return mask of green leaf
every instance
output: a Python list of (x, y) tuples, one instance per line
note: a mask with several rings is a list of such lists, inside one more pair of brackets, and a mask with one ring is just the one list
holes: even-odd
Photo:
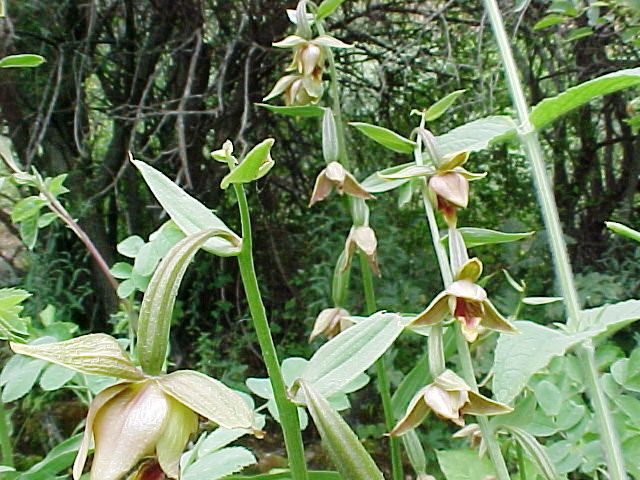
[(274, 163), (270, 155), (270, 151), (275, 141), (273, 138), (268, 138), (257, 145), (247, 154), (243, 161), (226, 175), (221, 182), (221, 188), (226, 189), (230, 184), (239, 183), (249, 183), (262, 177), (273, 167)]
[[(464, 227), (457, 230), (462, 236), (467, 248), (472, 248), (478, 246), (490, 244), (497, 244), (518, 241), (532, 236), (535, 232), (511, 233), (501, 232), (487, 229), (471, 227)], [(444, 243), (448, 242), (448, 235), (444, 235), (441, 240)]]
[(185, 234), (190, 235), (209, 229), (225, 230), (232, 239), (217, 236), (208, 240), (203, 248), (207, 251), (222, 256), (236, 256), (240, 250), (240, 238), (230, 229), (210, 210), (197, 200), (190, 196), (163, 174), (152, 167), (140, 161), (133, 160), (134, 165), (139, 169), (149, 187), (159, 202), (172, 219)]
[(119, 298), (123, 299), (128, 297), (135, 292), (136, 288), (134, 281), (131, 279), (127, 279), (122, 282), (119, 285), (116, 292)]
[(44, 214), (40, 216), (39, 216), (37, 225), (39, 229), (44, 228), (48, 226), (55, 221), (58, 217), (56, 213), (50, 212), (48, 212)]
[(613, 231), (613, 232), (639, 242), (640, 242), (640, 231), (635, 230), (629, 227), (619, 223), (607, 221), (605, 223), (608, 228)]
[(518, 334), (512, 335), (501, 334), (495, 351), (493, 389), (496, 400), (502, 403), (510, 403), (522, 390), (532, 375), (547, 366), (553, 357), (563, 355), (571, 347), (589, 337), (586, 333), (569, 336), (560, 331), (527, 321), (515, 321), (514, 326), (519, 330)]
[(326, 163), (330, 163), (338, 160), (339, 152), (339, 143), (336, 124), (332, 110), (329, 108), (325, 108), (325, 110), (322, 121), (322, 146), (323, 156)]
[(401, 437), (407, 456), (413, 468), (417, 475), (426, 473), (427, 466), (425, 453), (419, 438), (414, 428), (404, 433)]
[(21, 239), (25, 245), (29, 250), (33, 250), (34, 247), (37, 240), (38, 232), (38, 226), (39, 216), (37, 213), (27, 218), (20, 223), (20, 235)]
[(156, 268), (161, 258), (155, 248), (154, 244), (150, 242), (142, 245), (135, 257), (133, 269), (133, 273), (143, 277), (152, 275)]
[(31, 344), (27, 345), (12, 343), (10, 345), (14, 352), (61, 365), (82, 373), (105, 375), (136, 381), (145, 378), (125, 354), (117, 341), (111, 336), (104, 334), (89, 334), (66, 341), (37, 345)]
[(455, 128), (444, 134), (436, 137), (436, 151), (440, 157), (461, 152), (472, 152), (484, 150), (494, 143), (506, 140), (516, 134), (516, 125), (512, 118), (508, 116), (490, 116), (475, 120)]
[(276, 106), (267, 104), (257, 103), (256, 105), (267, 109), (275, 113), (289, 116), (302, 117), (318, 117), (322, 116), (324, 112), (323, 108), (315, 105), (299, 106)]
[(360, 442), (358, 438), (341, 416), (333, 409), (323, 395), (305, 381), (301, 381), (300, 386), (303, 393), (305, 402), (323, 442), (324, 446), (343, 478), (351, 480), (384, 480), (383, 475), (369, 454)]
[(546, 480), (558, 480), (559, 476), (553, 463), (549, 457), (544, 447), (539, 443), (535, 437), (528, 432), (520, 428), (512, 426), (502, 426), (508, 430), (535, 464)]
[(580, 311), (580, 322), (581, 328), (588, 332), (593, 336), (598, 336), (599, 341), (626, 326), (640, 319), (640, 300), (636, 300), (632, 299), (617, 303)]
[(495, 477), (496, 473), (490, 461), (486, 456), (481, 459), (476, 451), (466, 450), (458, 450), (436, 451), (436, 453), (439, 465), (447, 480), (479, 480), (488, 477)]
[(538, 403), (547, 415), (554, 416), (558, 415), (563, 404), (563, 396), (557, 386), (547, 380), (543, 380), (535, 386), (534, 393)]
[(344, 331), (326, 343), (313, 355), (301, 377), (303, 381), (324, 397), (329, 397), (341, 391), (361, 374), (367, 370), (376, 360), (382, 356), (404, 329), (404, 323), (399, 315), (391, 313), (378, 312)]
[(40, 379), (40, 385), (43, 390), (48, 391), (56, 390), (62, 387), (73, 378), (76, 372), (60, 365), (54, 364), (50, 364), (44, 371)]
[(544, 17), (536, 23), (534, 24), (533, 29), (535, 31), (544, 29), (549, 27), (563, 22), (567, 20), (567, 18), (563, 16), (555, 14), (551, 14)]
[(447, 95), (428, 108), (424, 115), (424, 120), (428, 122), (435, 120), (445, 113), (450, 106), (456, 101), (458, 97), (462, 95), (466, 90), (463, 89), (455, 91)]
[(11, 213), (11, 218), (12, 222), (17, 223), (24, 220), (29, 217), (35, 215), (46, 205), (46, 201), (36, 196), (30, 196), (18, 201), (15, 205)]
[(316, 14), (316, 19), (319, 20), (323, 19), (333, 13), (345, 0), (323, 0), (321, 4), (318, 7)]
[(378, 143), (391, 150), (396, 152), (410, 154), (412, 154), (416, 143), (386, 128), (366, 123), (358, 122), (351, 122), (348, 124), (354, 127), (367, 136)]
[(156, 270), (146, 290), (140, 309), (138, 321), (138, 337), (137, 350), (140, 363), (143, 369), (147, 374), (156, 375), (160, 373), (165, 360), (175, 300), (183, 277), (190, 262), (201, 247), (213, 236), (220, 235), (231, 236), (228, 230), (212, 229), (190, 235), (174, 246), (164, 258)]
[(361, 186), (369, 193), (380, 193), (394, 189), (403, 185), (411, 180), (410, 178), (397, 179), (391, 180), (386, 178), (384, 176), (396, 173), (406, 168), (415, 164), (412, 162), (384, 169), (371, 175), (361, 182)]
[(35, 384), (46, 364), (46, 362), (20, 356), (13, 356), (7, 363), (3, 369), (0, 378), (0, 383), (3, 387), (1, 400), (5, 403), (9, 403), (18, 399), (29, 393)]
[(134, 235), (127, 238), (118, 244), (116, 248), (119, 253), (124, 256), (131, 258), (135, 258), (138, 253), (142, 247), (145, 243), (143, 239), (136, 235)]
[(425, 352), (417, 361), (415, 365), (410, 372), (405, 375), (392, 397), (392, 410), (395, 418), (402, 418), (409, 403), (419, 389), (431, 382), (431, 378), (428, 365), (428, 353)]
[(569, 41), (575, 41), (581, 38), (583, 38), (589, 36), (594, 33), (591, 27), (582, 27), (573, 30), (568, 34), (566, 40)]
[(127, 279), (131, 277), (132, 271), (132, 265), (125, 262), (118, 262), (111, 267), (110, 272), (115, 278), (120, 279)]
[(640, 84), (640, 68), (629, 69), (617, 71), (583, 83), (568, 89), (554, 97), (545, 99), (533, 107), (530, 117), (531, 122), (535, 128), (541, 129), (566, 113), (587, 103), (595, 98)]
[(180, 476), (181, 480), (216, 480), (237, 472), (250, 465), (257, 463), (255, 456), (247, 449), (243, 447), (230, 447), (210, 453), (199, 458), (182, 472)]
[(16, 55), (11, 55), (0, 59), (0, 68), (13, 68), (36, 67), (40, 65), (46, 61), (43, 56), (32, 54), (18, 54)]
[(0, 291), (0, 339), (6, 339), (16, 340), (28, 336), (27, 324), (27, 320), (20, 318), (20, 315), (24, 307), (20, 304), (32, 295), (24, 290), (13, 288), (2, 288)]
[[(292, 480), (292, 477), (289, 471), (283, 471), (283, 472), (264, 474), (249, 476), (239, 476), (235, 475), (229, 477), (229, 480)], [(337, 472), (325, 471), (308, 471), (308, 476), (309, 480), (345, 480)]]
[(56, 475), (68, 469), (73, 463), (82, 440), (83, 434), (77, 434), (64, 441), (52, 449), (43, 460), (34, 465), (20, 476), (20, 480), (38, 480), (51, 479)]

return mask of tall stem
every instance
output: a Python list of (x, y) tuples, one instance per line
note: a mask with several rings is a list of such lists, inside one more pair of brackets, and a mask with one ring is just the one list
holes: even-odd
[[(0, 452), (2, 460), (2, 465), (11, 467), (14, 466), (12, 444), (10, 434), (10, 426), (9, 419), (6, 412), (4, 403), (0, 401)], [(1, 473), (0, 477), (2, 477)]]
[[(432, 242), (436, 253), (443, 283), (446, 289), (453, 281), (453, 275), (446, 250), (441, 241), (440, 235), (434, 210), (429, 199), (426, 180), (422, 179), (422, 197), (432, 238)], [(498, 475), (498, 480), (509, 480), (510, 476), (499, 445), (494, 432), (486, 416), (477, 416), (479, 426), (490, 456)], [(464, 379), (475, 392), (479, 391), (475, 375), (471, 356), (468, 344), (462, 333), (460, 325), (457, 321), (455, 327), (457, 349), (461, 361)], [(442, 326), (434, 326), (429, 337), (429, 353), (430, 367), (435, 377), (444, 371), (445, 367), (444, 349), (442, 343)], [(420, 134), (416, 139), (416, 147), (414, 151), (414, 159), (418, 165), (423, 165)], [(437, 366), (431, 365), (432, 360), (438, 362)], [(424, 128), (424, 116), (420, 126)], [(434, 337), (434, 329), (438, 329), (436, 335)]]
[[(568, 329), (574, 332), (580, 330), (580, 308), (576, 289), (553, 193), (546, 171), (541, 146), (535, 130), (529, 121), (529, 111), (500, 11), (495, 0), (483, 0), (491, 22), (500, 53), (513, 102), (520, 123), (519, 136), (529, 160), (558, 275), (568, 316)], [(588, 341), (578, 352), (589, 379), (588, 386), (589, 395), (600, 426), (610, 476), (612, 480), (628, 479), (626, 472), (619, 441), (607, 403), (598, 379), (598, 373), (593, 357), (593, 346)]]
[[(376, 361), (376, 367), (378, 387), (382, 401), (385, 424), (387, 431), (391, 431), (395, 424), (392, 405), (389, 380), (387, 373), (385, 354)], [(367, 311), (369, 315), (373, 314), (377, 309), (373, 282), (372, 277), (372, 273), (365, 255), (361, 251), (359, 256), (363, 281)], [(392, 465), (392, 474), (394, 480), (402, 480), (404, 477), (399, 439), (396, 437), (389, 437)]]
[(282, 428), (293, 480), (308, 480), (304, 454), (304, 450), (296, 406), (287, 399), (286, 386), (280, 368), (274, 343), (271, 334), (260, 292), (253, 262), (251, 224), (248, 205), (243, 186), (239, 184), (234, 184), (241, 217), (243, 243), (241, 252), (238, 256), (239, 266), (245, 291), (258, 340), (273, 390)]

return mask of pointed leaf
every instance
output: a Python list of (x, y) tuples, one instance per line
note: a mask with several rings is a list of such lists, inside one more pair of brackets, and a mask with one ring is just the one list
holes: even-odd
[(275, 140), (272, 138), (268, 138), (257, 145), (248, 153), (242, 162), (223, 178), (221, 185), (221, 189), (226, 189), (230, 184), (239, 183), (248, 183), (264, 176), (272, 167), (274, 163), (270, 156), (270, 152)]
[(222, 256), (231, 256), (239, 254), (239, 237), (234, 233), (210, 210), (197, 200), (190, 196), (177, 185), (159, 171), (141, 161), (131, 160), (140, 171), (149, 187), (159, 202), (172, 219), (185, 234), (189, 235), (197, 233), (203, 230), (214, 229), (225, 230), (234, 240), (217, 236), (208, 240), (204, 247), (206, 251)]
[(22, 68), (26, 67), (31, 68), (36, 67), (40, 65), (46, 61), (43, 56), (32, 54), (18, 54), (4, 57), (5, 58), (0, 59), (0, 68), (14, 68), (18, 67)]
[(640, 68), (621, 70), (604, 75), (568, 89), (555, 97), (544, 99), (533, 108), (529, 118), (535, 128), (541, 129), (566, 113), (587, 103), (595, 98), (640, 84)]
[(247, 449), (243, 447), (231, 447), (210, 453), (199, 458), (185, 469), (180, 476), (181, 480), (215, 480), (228, 477), (227, 476), (240, 471), (247, 466), (257, 463), (255, 456)]
[(626, 237), (636, 241), (640, 243), (640, 232), (622, 224), (615, 222), (605, 222), (606, 226), (615, 233), (619, 234)]
[(534, 462), (545, 479), (546, 480), (557, 480), (559, 476), (553, 463), (549, 457), (545, 448), (539, 443), (535, 437), (528, 432), (520, 428), (513, 426), (502, 426), (502, 428), (506, 428), (513, 436), (530, 458)]
[(323, 396), (313, 387), (302, 380), (300, 384), (307, 407), (322, 439), (323, 444), (343, 478), (351, 480), (384, 480), (384, 477), (369, 454), (360, 442), (358, 438), (339, 414), (334, 410)]
[(386, 128), (366, 123), (358, 122), (350, 122), (349, 124), (354, 127), (367, 136), (387, 148), (395, 152), (408, 154), (413, 153), (416, 143)]
[(10, 345), (14, 352), (54, 363), (82, 373), (104, 375), (131, 380), (140, 380), (144, 378), (143, 374), (136, 368), (113, 337), (105, 334), (91, 334), (64, 341), (39, 345), (28, 345), (12, 343)]
[(333, 113), (330, 108), (325, 108), (322, 124), (322, 144), (323, 156), (326, 163), (334, 162), (338, 160), (339, 150), (337, 129)]
[(435, 120), (445, 113), (450, 106), (456, 101), (458, 97), (462, 95), (466, 90), (463, 89), (455, 91), (447, 95), (428, 108), (424, 115), (424, 120), (427, 122)]
[(0, 291), (0, 339), (20, 340), (27, 337), (28, 333), (27, 326), (27, 320), (19, 317), (24, 307), (20, 304), (32, 295), (24, 290), (13, 288), (2, 288)]
[(211, 229), (190, 235), (176, 244), (163, 259), (153, 276), (146, 290), (140, 309), (138, 324), (138, 341), (137, 345), (138, 357), (143, 370), (150, 375), (156, 375), (160, 373), (165, 360), (175, 300), (183, 277), (189, 264), (199, 249), (213, 236), (224, 235), (232, 242), (233, 236), (227, 230)]
[(388, 177), (393, 175), (407, 168), (413, 167), (415, 163), (408, 163), (384, 169), (374, 173), (361, 182), (361, 186), (370, 193), (380, 193), (394, 189), (410, 181), (410, 178), (406, 178), (390, 180)]
[(563, 300), (563, 297), (527, 297), (522, 299), (522, 303), (529, 305), (543, 305), (558, 302)]
[(611, 335), (620, 329), (640, 319), (640, 300), (632, 300), (634, 299), (581, 311), (581, 326), (593, 335), (598, 335), (599, 341), (605, 336)]
[(322, 116), (324, 112), (324, 108), (315, 105), (299, 106), (277, 106), (261, 103), (257, 103), (256, 105), (267, 109), (277, 114), (299, 117), (317, 117)]
[[(462, 235), (465, 244), (467, 248), (472, 248), (478, 246), (490, 244), (508, 243), (521, 240), (531, 236), (536, 232), (511, 233), (501, 232), (487, 229), (471, 227), (458, 228), (458, 232)], [(445, 235), (441, 241), (446, 242), (448, 241), (448, 235)]]
[(312, 357), (302, 375), (304, 381), (322, 396), (329, 397), (340, 391), (362, 373), (366, 371), (378, 358), (383, 355), (403, 330), (404, 323), (399, 315), (390, 313), (379, 312), (347, 329), (323, 345)]
[(316, 12), (316, 19), (320, 20), (332, 14), (345, 0), (323, 0), (319, 6)]
[(167, 375), (157, 377), (156, 381), (162, 390), (200, 415), (225, 428), (240, 428), (257, 430), (255, 415), (240, 395), (222, 383), (201, 373), (189, 370), (180, 370)]

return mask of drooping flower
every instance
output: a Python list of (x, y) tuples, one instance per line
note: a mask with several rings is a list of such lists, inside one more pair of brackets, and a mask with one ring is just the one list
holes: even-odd
[(363, 225), (361, 226), (352, 226), (349, 234), (346, 240), (344, 250), (347, 261), (343, 268), (344, 269), (348, 268), (354, 254), (357, 248), (364, 253), (366, 257), (371, 269), (375, 275), (380, 276), (380, 271), (377, 259), (377, 241), (374, 230), (370, 226)]
[(345, 318), (349, 316), (349, 312), (343, 308), (337, 307), (323, 309), (316, 318), (312, 332), (309, 339), (310, 342), (320, 334), (324, 334), (327, 338), (331, 338), (338, 334), (353, 323)]
[(10, 344), (15, 352), (55, 363), (83, 373), (107, 375), (118, 378), (120, 382), (103, 390), (93, 399), (88, 412), (83, 439), (73, 467), (73, 479), (81, 478), (92, 441), (95, 446), (90, 480), (120, 480), (145, 457), (155, 456), (161, 469), (169, 478), (177, 479), (179, 475), (179, 460), (189, 438), (198, 429), (198, 414), (226, 428), (243, 428), (258, 434), (254, 413), (238, 394), (217, 380), (195, 371), (183, 370), (156, 376), (147, 376), (133, 364), (113, 337), (103, 334), (92, 334), (57, 343), (34, 345)]
[(309, 206), (311, 206), (317, 202), (326, 198), (335, 187), (340, 195), (344, 193), (364, 199), (372, 199), (374, 196), (365, 190), (350, 172), (348, 172), (339, 162), (332, 162), (323, 169), (317, 177), (310, 201)]
[(436, 296), (429, 306), (412, 321), (409, 326), (417, 326), (434, 325), (452, 316), (461, 323), (462, 331), (467, 341), (472, 342), (476, 340), (480, 327), (507, 333), (514, 333), (518, 331), (498, 311), (488, 299), (486, 291), (480, 286), (475, 283), (482, 273), (482, 264), (479, 259), (473, 258), (465, 263), (455, 277), (455, 281), (442, 292)]
[(468, 425), (467, 425), (460, 430), (453, 434), (453, 438), (468, 438), (472, 448), (477, 448), (479, 456), (483, 457), (486, 452), (486, 443), (482, 437), (482, 433), (478, 424), (473, 423)]
[(424, 420), (431, 411), (441, 418), (451, 421), (457, 425), (464, 426), (464, 414), (481, 415), (492, 415), (505, 414), (513, 411), (510, 407), (494, 401), (474, 391), (458, 376), (450, 370), (446, 370), (430, 384), (420, 389), (411, 401), (404, 416), (388, 435), (399, 436), (416, 427)]

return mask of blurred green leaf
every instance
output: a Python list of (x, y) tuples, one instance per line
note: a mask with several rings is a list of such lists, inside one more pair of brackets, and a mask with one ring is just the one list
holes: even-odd
[(26, 67), (29, 68), (36, 67), (40, 65), (46, 61), (43, 56), (32, 54), (18, 54), (4, 57), (5, 58), (0, 59), (0, 68), (22, 68)]

